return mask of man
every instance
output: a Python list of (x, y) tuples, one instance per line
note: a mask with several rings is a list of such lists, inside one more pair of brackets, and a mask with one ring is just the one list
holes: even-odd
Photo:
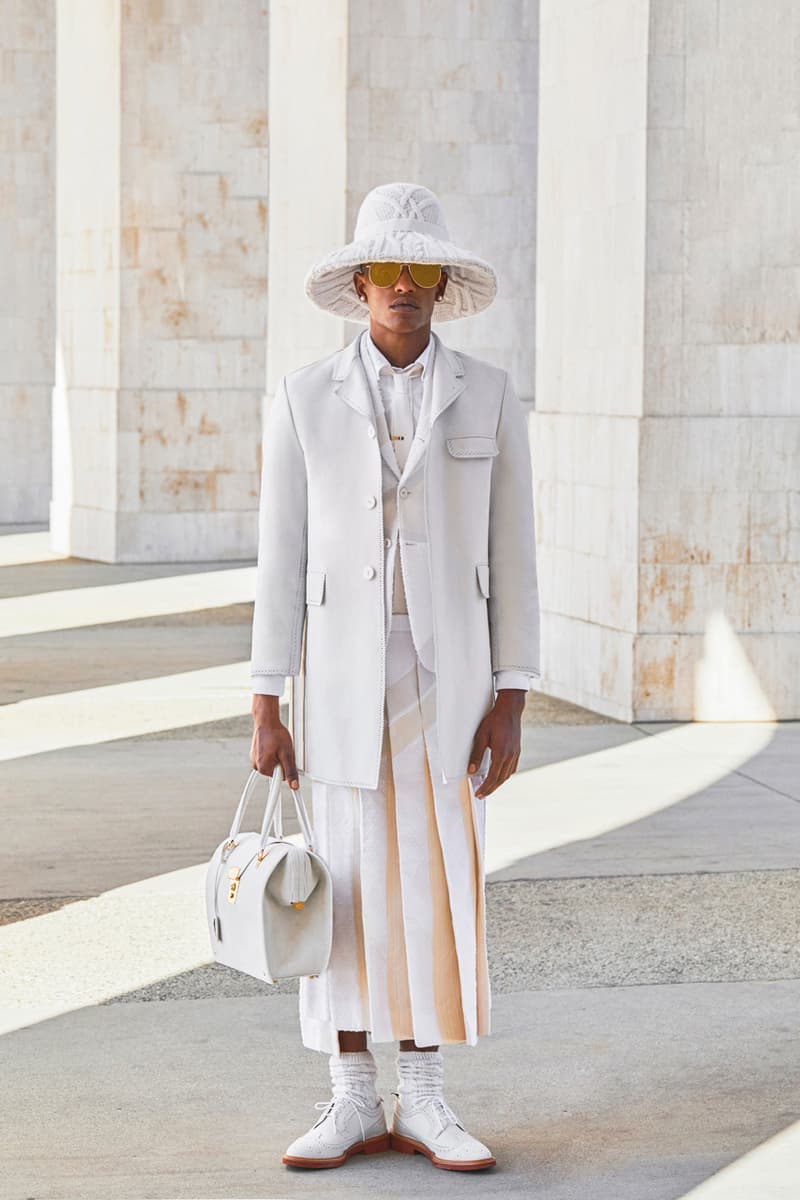
[[(250, 764), (267, 775), (280, 763), (290, 787), (299, 787), (298, 766), (312, 781), (316, 848), (331, 868), (334, 888), (334, 947), (325, 973), (299, 981), (303, 1044), (328, 1053), (334, 1094), (317, 1122), (290, 1145), (282, 1161), (308, 1167), (339, 1166), (352, 1154), (386, 1149), (424, 1153), (439, 1168), (474, 1171), (494, 1164), (490, 1149), (466, 1131), (444, 1099), (442, 1043), (474, 1043), (490, 1030), (490, 994), (485, 935), (484, 876), (485, 799), (517, 769), (521, 718), (531, 677), (539, 675), (539, 618), (530, 455), (523, 412), (506, 371), (446, 347), (430, 323), (469, 316), (489, 306), (497, 289), (490, 264), (451, 242), (437, 196), (418, 184), (394, 183), (374, 188), (361, 205), (353, 241), (312, 268), (305, 279), (308, 297), (329, 313), (370, 324), (347, 348), (283, 377), (265, 430), (252, 660), (254, 730)], [(398, 1042), (399, 1087), (390, 1131), (375, 1087), (376, 1066), (365, 1038)], [(291, 731), (280, 723), (278, 707), (286, 676), (291, 676)]]

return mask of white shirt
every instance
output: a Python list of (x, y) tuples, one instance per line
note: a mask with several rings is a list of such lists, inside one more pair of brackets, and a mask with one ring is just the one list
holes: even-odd
[[(415, 431), (423, 401), (425, 385), (429, 383), (435, 357), (435, 345), (432, 337), (415, 361), (403, 368), (393, 366), (372, 339), (369, 331), (364, 331), (358, 343), (374, 403), (379, 400), (383, 408), (388, 426), (392, 427), (391, 415), (392, 403), (395, 393), (393, 382), (396, 377), (404, 377), (410, 391), (413, 425)], [(525, 672), (510, 670), (494, 671), (494, 686), (496, 691), (506, 688), (529, 690), (532, 676)], [(253, 693), (259, 694), (283, 695), (286, 678), (282, 675), (262, 675), (253, 678)], [(387, 583), (386, 604), (391, 605), (393, 569), (384, 573)], [(384, 542), (385, 556), (396, 549), (396, 539), (386, 538)]]

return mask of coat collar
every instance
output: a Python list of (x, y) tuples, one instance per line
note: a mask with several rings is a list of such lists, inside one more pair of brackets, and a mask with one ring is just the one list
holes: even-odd
[[(358, 351), (359, 335), (334, 356), (332, 374), (334, 393), (356, 411), (371, 419), (373, 413), (371, 394)], [(436, 332), (432, 330), (430, 336), (436, 340), (433, 372), (431, 406), (431, 425), (462, 391), (466, 387), (464, 361), (458, 353), (443, 343)]]

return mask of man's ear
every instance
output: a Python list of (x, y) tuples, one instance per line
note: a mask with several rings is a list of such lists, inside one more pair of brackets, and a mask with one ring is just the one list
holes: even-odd
[(362, 302), (366, 302), (366, 298), (363, 292), (364, 273), (359, 270), (355, 270), (353, 277), (353, 285), (357, 295)]

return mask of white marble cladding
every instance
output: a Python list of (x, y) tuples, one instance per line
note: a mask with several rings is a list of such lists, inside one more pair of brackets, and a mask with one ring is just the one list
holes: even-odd
[(0, 57), (0, 215), (0, 256), (4, 285), (0, 302), (0, 456), (0, 523), (46, 521), (50, 491), (50, 398), (54, 369), (53, 338), (55, 273), (54, 250), (55, 14), (52, 0), (27, 0), (2, 6), (2, 53)]
[(800, 9), (794, 0), (755, 5), (707, 0), (651, 0), (647, 189), (648, 204), (645, 409), (648, 413), (730, 415), (800, 415), (800, 333), (798, 208), (800, 204), (800, 119), (797, 46), (800, 39)]
[(536, 406), (539, 411), (635, 415), (641, 413), (646, 199), (645, 193), (648, 0), (541, 0), (539, 134)]
[[(542, 552), (544, 686), (547, 690), (625, 719), (759, 719), (800, 715), (800, 677), (793, 667), (800, 639), (800, 383), (797, 210), (800, 182), (800, 125), (796, 97), (800, 10), (789, 0), (764, 7), (707, 0), (654, 0), (613, 4), (543, 0), (541, 18), (537, 408), (533, 429)], [(586, 481), (588, 445), (606, 462), (600, 424), (604, 415), (628, 413), (634, 445), (607, 487)], [(628, 488), (634, 520), (626, 542), (619, 603), (610, 585), (620, 553), (619, 490)], [(607, 555), (608, 579), (593, 564)]]
[(432, 5), (420, 0), (350, 0), (347, 109), (347, 231), (350, 236), (361, 200), (374, 185), (394, 179), (425, 183), (442, 201), (452, 238), (493, 262), (499, 274), (499, 290), (495, 302), (480, 316), (436, 327), (448, 344), (509, 369), (522, 399), (533, 398), (534, 377), (537, 89), (538, 83), (538, 5), (535, 0), (504, 0), (467, 4), (460, 0), (442, 0)]
[(651, 0), (648, 100), (647, 235), (643, 409), (640, 462), (640, 577), (635, 709), (647, 715), (716, 715), (698, 696), (696, 670), (711, 621), (724, 618), (758, 681), (762, 700), (752, 693), (753, 716), (760, 701), (784, 718), (800, 714), (800, 676), (788, 666), (800, 643), (800, 345), (798, 202), (800, 198), (800, 111), (797, 96), (800, 9), (790, 0), (759, 7), (705, 0)]
[(636, 484), (638, 421), (632, 417), (543, 412), (532, 414), (531, 431), (543, 636), (543, 674), (547, 691), (625, 720), (629, 718), (631, 657), (637, 622), (636, 595), (639, 493)]
[(638, 430), (642, 400), (647, 60), (647, 0), (606, 0), (600, 3), (541, 0), (541, 29), (536, 369), (536, 411), (531, 422), (542, 608), (543, 681), (546, 691), (622, 719), (630, 719), (633, 654), (637, 628), (638, 520)]
[(63, 438), (55, 452), (59, 473), (67, 475), (54, 498), (52, 525), (60, 550), (117, 561), (245, 558), (255, 554), (266, 335), (267, 243), (267, 96), (268, 6), (252, 0), (230, 5), (179, 0), (106, 5), (102, 21), (92, 0), (76, 0), (59, 15), (59, 342), (64, 374), (55, 392)]

